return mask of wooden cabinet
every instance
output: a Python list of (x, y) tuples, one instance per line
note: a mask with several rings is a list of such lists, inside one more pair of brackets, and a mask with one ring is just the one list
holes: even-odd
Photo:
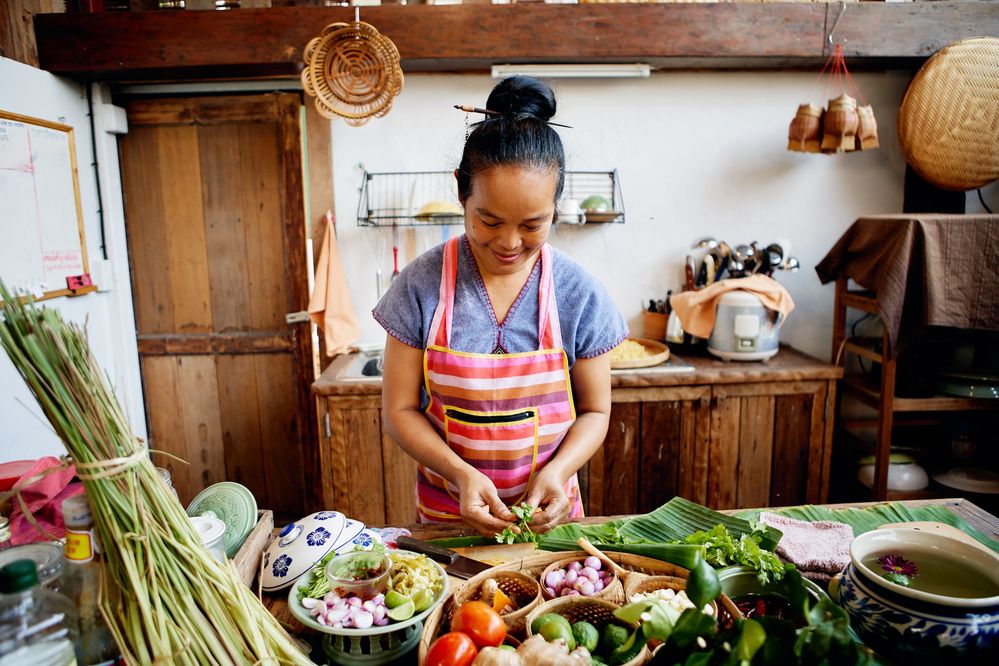
[[(587, 515), (617, 515), (651, 511), (676, 495), (719, 509), (823, 502), (827, 499), (832, 429), (830, 416), (840, 369), (786, 347), (768, 363), (729, 363), (707, 358), (688, 358), (695, 371), (683, 374), (666, 374), (637, 370), (614, 375), (610, 426), (603, 446), (579, 472)], [(322, 428), (320, 453), (324, 505), (374, 525), (411, 523), (415, 515), (415, 464), (382, 432), (380, 417), (380, 387), (377, 382), (349, 382), (335, 379), (350, 358), (337, 358), (313, 387), (319, 401)]]

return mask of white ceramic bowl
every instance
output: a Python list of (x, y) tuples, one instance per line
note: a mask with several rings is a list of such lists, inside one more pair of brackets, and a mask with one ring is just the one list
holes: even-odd
[[(261, 584), (264, 591), (274, 591), (284, 589), (290, 586), (328, 553), (356, 537), (364, 528), (363, 524), (346, 518), (342, 513), (334, 511), (321, 511), (309, 515), (286, 526), (265, 550)], [(350, 532), (344, 535), (349, 523)]]
[(852, 626), (863, 641), (880, 653), (899, 660), (954, 657), (977, 662), (999, 649), (999, 594), (969, 598), (937, 594), (893, 583), (865, 564), (865, 560), (879, 553), (896, 553), (918, 565), (929, 558), (942, 559), (952, 564), (949, 575), (958, 578), (962, 571), (973, 570), (989, 579), (999, 590), (999, 555), (938, 533), (913, 529), (897, 528), (875, 530), (858, 536), (851, 545), (851, 561), (838, 586), (839, 600), (849, 614)]
[[(888, 470), (887, 488), (890, 490), (905, 491), (920, 490), (926, 488), (929, 484), (929, 478), (924, 468), (916, 463), (890, 463)], [(861, 465), (858, 471), (858, 479), (869, 488), (873, 487), (874, 480), (875, 464)]]

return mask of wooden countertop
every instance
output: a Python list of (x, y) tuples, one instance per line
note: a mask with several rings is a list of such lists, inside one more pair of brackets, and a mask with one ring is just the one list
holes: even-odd
[[(968, 500), (961, 498), (917, 500), (903, 502), (908, 507), (931, 506), (943, 506), (992, 539), (999, 540), (999, 517), (991, 514)], [(533, 544), (503, 545), (454, 549), (473, 558), (497, 564), (529, 556), (536, 552)], [(407, 526), (415, 538), (422, 539), (451, 538), (478, 534), (475, 530), (463, 524), (416, 524)], [(274, 594), (263, 594), (262, 599), (266, 607), (295, 633), (311, 632), (297, 621), (287, 607), (287, 591)], [(878, 503), (864, 503), (834, 504), (822, 505), (828, 508), (865, 508)], [(625, 516), (596, 516), (579, 521), (588, 524), (604, 522)], [(449, 583), (452, 590), (463, 583), (461, 579), (450, 578)], [(748, 509), (722, 511), (727, 514), (740, 513)]]
[[(842, 369), (784, 345), (777, 355), (765, 362), (729, 362), (703, 355), (678, 355), (681, 359), (694, 367), (693, 372), (681, 373), (663, 373), (654, 367), (620, 372), (616, 370), (612, 375), (612, 388), (630, 388), (688, 386), (719, 384), (736, 384), (756, 382), (819, 380), (839, 379), (842, 375)], [(338, 374), (354, 359), (354, 354), (336, 356), (312, 387), (314, 395), (333, 396), (360, 396), (379, 395), (381, 391), (381, 379), (347, 380), (337, 378)]]

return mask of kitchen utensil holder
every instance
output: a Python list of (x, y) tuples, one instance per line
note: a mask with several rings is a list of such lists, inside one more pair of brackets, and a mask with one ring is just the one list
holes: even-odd
[[(416, 215), (425, 204), (437, 201), (457, 204), (458, 198), (454, 173), (449, 171), (379, 172), (363, 172), (357, 211), (357, 226), (424, 226), (463, 225), (463, 215)], [(610, 204), (610, 210), (597, 212), (584, 211), (586, 223), (606, 222), (621, 223), (625, 222), (625, 211), (618, 171), (566, 171), (562, 199), (573, 199), (580, 202), (594, 195), (600, 196)]]

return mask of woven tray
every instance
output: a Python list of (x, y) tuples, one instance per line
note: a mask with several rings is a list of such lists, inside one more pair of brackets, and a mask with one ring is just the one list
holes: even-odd
[[(504, 571), (519, 571), (536, 578), (552, 563), (567, 558), (583, 560), (589, 555), (582, 551), (563, 551), (561, 552), (542, 552), (536, 555), (495, 567), (476, 576), (476, 580), (488, 576), (492, 573)], [(653, 576), (660, 575), (686, 577), (687, 571), (675, 565), (651, 558), (624, 553), (606, 552), (608, 558), (634, 574), (629, 577), (629, 581), (641, 577), (635, 574)], [(455, 596), (463, 588), (459, 585), (434, 612), (425, 619), (419, 646), (419, 663), (423, 664), (429, 645), (440, 635), (448, 630), (455, 605)], [(617, 586), (617, 596), (602, 600), (618, 605), (624, 604), (625, 599), (623, 586)], [(720, 602), (725, 606), (738, 612), (731, 600), (723, 595)], [(522, 633), (514, 637), (518, 639), (526, 638), (526, 634)]]
[(959, 41), (945, 47), (929, 59), (919, 71), (906, 92), (898, 115), (898, 134), (906, 160), (922, 178), (942, 188), (952, 190), (968, 190), (980, 187), (999, 178), (999, 47), (999, 38), (987, 37)]

